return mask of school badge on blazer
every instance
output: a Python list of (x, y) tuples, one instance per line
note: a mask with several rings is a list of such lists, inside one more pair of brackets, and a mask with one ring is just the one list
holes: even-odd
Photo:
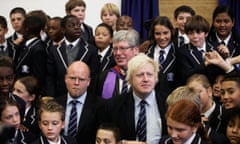
[(171, 73), (167, 73), (167, 81), (174, 81), (174, 73), (170, 72)]
[(21, 70), (22, 73), (30, 73), (30, 69), (28, 65), (22, 65)]

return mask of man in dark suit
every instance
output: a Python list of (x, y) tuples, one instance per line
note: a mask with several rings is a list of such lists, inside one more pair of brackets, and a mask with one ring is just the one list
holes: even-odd
[[(64, 106), (66, 110), (65, 115), (65, 122), (64, 135), (68, 135), (75, 136), (77, 140), (78, 143), (89, 144), (94, 144), (95, 142), (95, 138), (97, 126), (97, 122), (96, 115), (97, 105), (95, 97), (88, 92), (87, 89), (89, 87), (90, 83), (90, 70), (88, 66), (83, 62), (79, 61), (75, 61), (77, 62), (74, 62), (68, 67), (67, 72), (65, 76), (65, 81), (68, 92), (64, 95), (56, 98), (57, 102)], [(72, 121), (73, 116), (70, 114), (75, 113), (71, 110), (75, 107), (74, 106), (76, 107), (75, 116), (75, 121)], [(74, 100), (76, 105), (72, 105)], [(76, 124), (76, 126), (72, 127), (73, 124)], [(75, 129), (76, 127), (76, 131), (74, 131)]]
[(66, 72), (67, 67), (73, 62), (76, 61), (82, 61), (86, 63), (89, 67), (91, 71), (91, 76), (93, 79), (97, 72), (98, 71), (99, 61), (96, 48), (81, 38), (80, 39), (81, 32), (80, 27), (81, 25), (77, 17), (76, 17), (72, 15), (68, 15), (70, 16), (65, 16), (62, 20), (61, 26), (62, 26), (64, 33), (64, 40), (61, 44), (61, 45), (53, 47), (49, 49), (49, 54), (47, 62), (47, 72), (46, 89), (47, 95), (54, 96), (52, 97), (57, 97), (66, 93), (66, 87), (64, 81), (64, 76)]
[[(150, 144), (158, 144), (159, 140), (163, 134), (167, 134), (166, 125), (164, 115), (166, 110), (165, 103), (166, 95), (161, 93), (155, 92), (154, 88), (157, 81), (158, 73), (158, 65), (152, 59), (147, 56), (143, 54), (139, 54), (131, 59), (128, 63), (127, 81), (131, 84), (132, 89), (129, 93), (117, 96), (108, 101), (106, 105), (106, 116), (102, 117), (107, 119), (104, 121), (115, 123), (120, 129), (122, 139), (134, 141), (136, 140), (146, 142)], [(146, 112), (142, 114), (142, 110)], [(145, 105), (142, 108), (142, 103)], [(142, 133), (146, 133), (143, 136)], [(143, 121), (141, 120), (146, 119)]]
[(116, 64), (117, 65), (108, 70), (104, 71), (96, 78), (95, 89), (94, 89), (97, 95), (103, 97), (104, 99), (108, 99), (115, 96), (120, 94), (123, 93), (123, 89), (127, 67), (128, 61), (133, 57), (138, 54), (139, 50), (139, 35), (136, 31), (132, 29), (133, 30), (122, 30), (115, 33), (113, 39), (113, 53)]

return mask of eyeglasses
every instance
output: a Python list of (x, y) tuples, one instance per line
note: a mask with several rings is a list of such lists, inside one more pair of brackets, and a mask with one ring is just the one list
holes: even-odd
[(114, 47), (113, 50), (113, 52), (118, 52), (116, 51), (124, 52), (128, 50), (130, 48), (134, 48), (132, 47)]

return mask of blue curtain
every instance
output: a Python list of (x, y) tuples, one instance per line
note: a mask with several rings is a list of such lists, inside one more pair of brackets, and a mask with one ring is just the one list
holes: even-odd
[(159, 15), (159, 7), (158, 0), (122, 0), (121, 10), (121, 14), (123, 15), (127, 15), (131, 17), (132, 17), (134, 24), (134, 28), (139, 32), (141, 40), (146, 40), (148, 36), (147, 30), (144, 27), (144, 22), (155, 17)]
[(219, 5), (225, 5), (230, 7), (233, 12), (235, 16), (235, 20), (236, 28), (239, 34), (240, 32), (240, 0), (219, 0)]

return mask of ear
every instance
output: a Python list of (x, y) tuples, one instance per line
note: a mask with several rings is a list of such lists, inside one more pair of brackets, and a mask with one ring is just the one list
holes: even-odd
[(31, 101), (31, 102), (35, 100), (36, 96), (36, 94), (31, 94), (33, 95), (29, 96), (29, 101)]
[(65, 123), (65, 121), (62, 122), (62, 127), (60, 128), (64, 129)]
[(7, 34), (8, 30), (8, 28), (5, 28), (4, 30), (4, 34)]
[(211, 98), (213, 93), (212, 91), (212, 87), (210, 85), (207, 89), (208, 94)]
[(209, 36), (208, 35), (208, 31), (206, 34), (205, 32), (205, 37)]
[(195, 133), (197, 132), (198, 128), (197, 126), (193, 126), (192, 128), (192, 132)]

